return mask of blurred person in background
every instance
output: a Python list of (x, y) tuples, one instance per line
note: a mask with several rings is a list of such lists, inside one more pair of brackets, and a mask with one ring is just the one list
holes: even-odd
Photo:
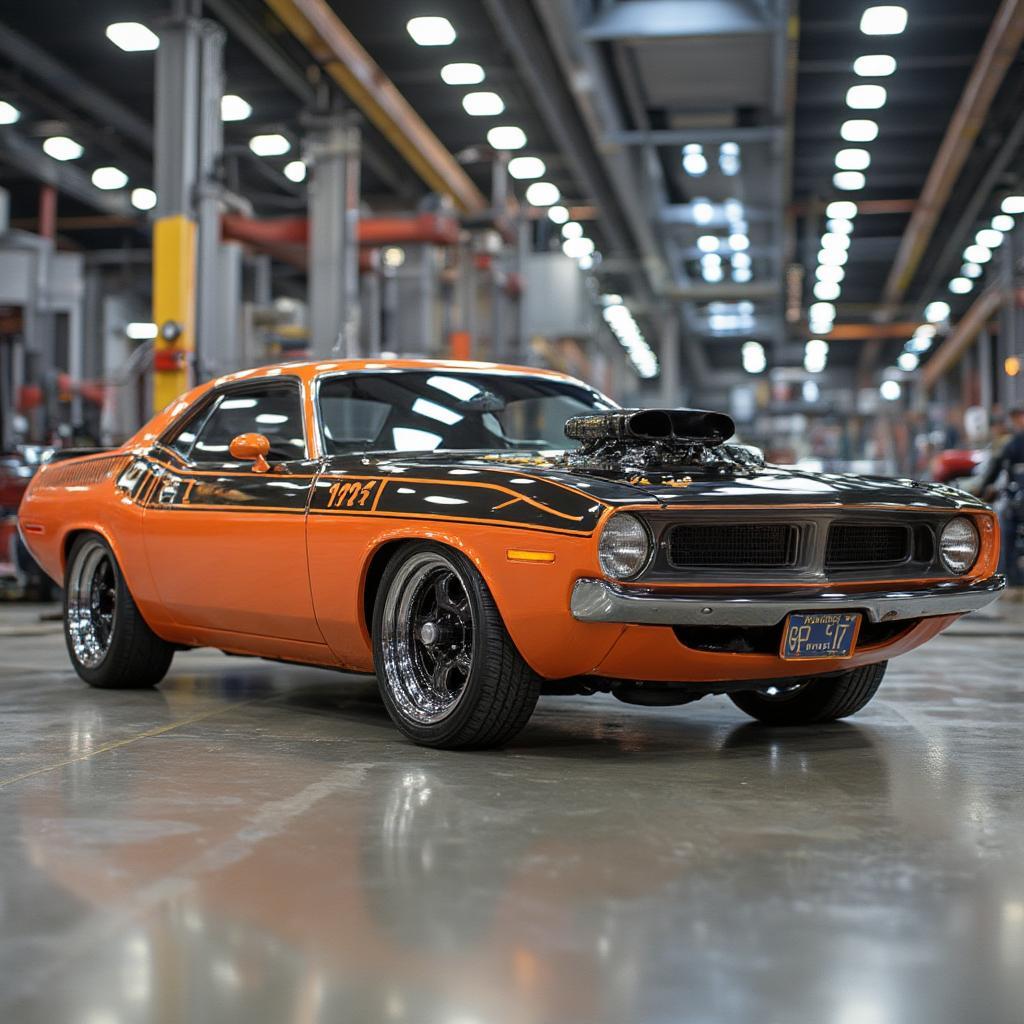
[(1001, 533), (1000, 571), (1007, 576), (1008, 598), (1019, 601), (1024, 599), (1024, 575), (1020, 567), (1022, 539), (1024, 532), (1024, 407), (1018, 407), (1009, 412), (1011, 435), (998, 453), (994, 453), (987, 471), (981, 483), (981, 494), (987, 500), (994, 501), (999, 517)]

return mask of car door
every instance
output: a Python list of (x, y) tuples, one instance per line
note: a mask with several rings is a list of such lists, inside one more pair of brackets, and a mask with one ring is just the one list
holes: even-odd
[[(324, 641), (316, 624), (308, 579), (305, 532), (305, 512), (317, 464), (309, 459), (300, 380), (277, 378), (222, 388), (212, 393), (156, 451), (158, 478), (145, 500), (144, 531), (147, 555), (160, 598), (174, 620), (197, 628), (320, 644)], [(261, 433), (270, 440), (269, 470), (231, 458), (230, 442), (242, 433)]]

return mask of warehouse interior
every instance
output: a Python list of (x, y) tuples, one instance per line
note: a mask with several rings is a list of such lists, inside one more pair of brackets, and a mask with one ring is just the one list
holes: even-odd
[[(28, 556), (15, 525), (21, 494), (53, 451), (118, 445), (191, 386), (244, 369), (293, 360), (417, 358), (531, 366), (575, 376), (625, 407), (721, 409), (769, 462), (817, 472), (939, 481), (1011, 509), (1016, 482), (990, 472), (1008, 439), (1024, 433), (1024, 3), (1015, 0), (522, 0), (37, 0), (0, 6), (0, 769), (0, 1017), (12, 1024), (263, 1020), (507, 1024), (753, 1020), (839, 1024), (1020, 1023), (1024, 996), (1023, 606), (1020, 586), (891, 666), (877, 702), (853, 721), (793, 732), (751, 725), (721, 696), (683, 707), (630, 707), (607, 696), (544, 696), (526, 732), (505, 750), (467, 755), (417, 748), (392, 732), (372, 679), (197, 650), (178, 654), (169, 678), (153, 692), (88, 691), (72, 673), (63, 644), (60, 590)], [(1020, 572), (1024, 519), (1007, 513), (1001, 571)]]

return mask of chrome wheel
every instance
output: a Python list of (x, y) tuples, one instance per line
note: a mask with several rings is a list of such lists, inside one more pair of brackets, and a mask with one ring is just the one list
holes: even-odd
[(68, 577), (66, 627), (75, 658), (86, 668), (95, 668), (103, 662), (112, 641), (117, 604), (117, 577), (112, 557), (106, 547), (96, 539), (86, 544), (78, 551)]
[(451, 563), (443, 555), (427, 550), (408, 558), (392, 581), (385, 600), (381, 622), (381, 636), (386, 684), (393, 699), (404, 715), (418, 723), (428, 725), (442, 721), (452, 713), (465, 693), (474, 658), (476, 626), (466, 587)]

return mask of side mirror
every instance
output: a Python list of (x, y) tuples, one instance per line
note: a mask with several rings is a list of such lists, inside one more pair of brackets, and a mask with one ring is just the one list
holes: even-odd
[(270, 470), (266, 457), (270, 450), (270, 443), (267, 437), (258, 433), (245, 433), (234, 437), (229, 446), (229, 454), (237, 461), (250, 461), (254, 463), (253, 470), (258, 473), (264, 473)]

